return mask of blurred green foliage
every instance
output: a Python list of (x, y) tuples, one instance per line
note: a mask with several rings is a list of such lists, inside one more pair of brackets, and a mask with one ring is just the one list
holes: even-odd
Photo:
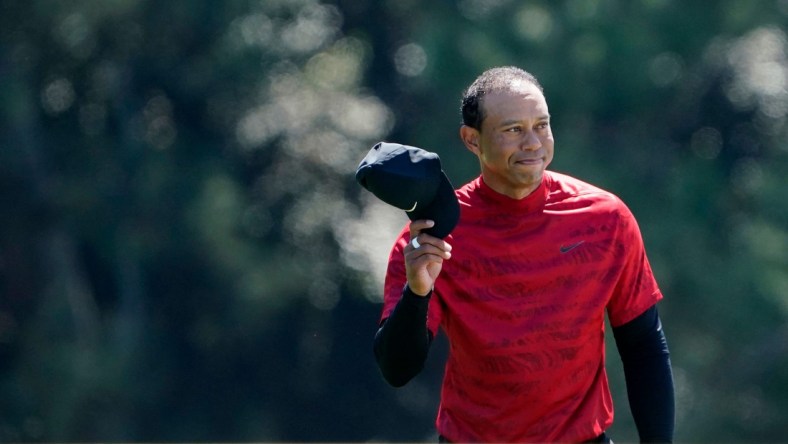
[[(649, 255), (666, 298), (660, 306), (672, 353), (677, 389), (677, 441), (774, 442), (784, 440), (788, 409), (788, 146), (785, 141), (788, 110), (788, 1), (567, 0), (561, 1), (466, 0), (425, 2), (413, 0), (113, 1), (39, 1), (0, 4), (0, 441), (432, 441), (445, 343), (439, 341), (423, 374), (402, 390), (386, 387), (373, 362), (370, 343), (379, 317), (381, 279), (388, 249), (405, 218), (363, 193), (352, 178), (357, 163), (374, 142), (387, 138), (438, 152), (456, 187), (478, 174), (477, 162), (458, 141), (460, 91), (483, 70), (494, 65), (518, 65), (535, 73), (545, 87), (557, 142), (553, 167), (620, 194), (638, 218)], [(611, 435), (618, 441), (636, 440), (613, 345), (607, 357), (619, 414)]]

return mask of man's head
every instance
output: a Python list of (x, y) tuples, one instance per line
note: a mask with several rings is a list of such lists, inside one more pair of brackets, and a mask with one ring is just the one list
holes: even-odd
[(479, 157), (483, 181), (496, 191), (516, 199), (523, 198), (535, 190), (541, 183), (544, 171), (552, 160), (554, 142), (550, 124), (550, 116), (542, 88), (534, 76), (518, 68), (504, 67), (488, 70), (473, 82), (464, 95), (462, 108), (463, 124), (460, 130), (460, 136), (467, 148)]
[(486, 94), (509, 89), (511, 84), (519, 81), (531, 83), (543, 92), (543, 89), (535, 76), (528, 72), (516, 67), (509, 66), (505, 67), (498, 67), (490, 69), (482, 73), (465, 91), (462, 100), (461, 106), (462, 124), (479, 130), (483, 121), (485, 116), (482, 104), (483, 99)]

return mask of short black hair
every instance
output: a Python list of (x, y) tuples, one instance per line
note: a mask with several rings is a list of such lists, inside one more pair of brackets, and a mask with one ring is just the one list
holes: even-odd
[(512, 66), (490, 68), (482, 73), (464, 92), (461, 105), (462, 124), (479, 130), (484, 119), (483, 110), (480, 105), (484, 95), (489, 93), (508, 89), (512, 81), (517, 80), (522, 80), (533, 84), (543, 93), (543, 88), (534, 75), (520, 68)]

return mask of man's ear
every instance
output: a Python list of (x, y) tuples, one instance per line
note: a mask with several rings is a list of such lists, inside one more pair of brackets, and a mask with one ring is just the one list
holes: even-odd
[(460, 128), (460, 137), (467, 149), (468, 149), (476, 155), (480, 155), (479, 142), (479, 131), (471, 127), (463, 124)]

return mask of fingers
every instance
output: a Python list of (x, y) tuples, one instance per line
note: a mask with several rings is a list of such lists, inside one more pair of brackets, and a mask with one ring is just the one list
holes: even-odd
[(420, 232), (426, 229), (433, 227), (435, 223), (431, 220), (427, 220), (421, 219), (423, 220), (416, 220), (411, 222), (409, 227), (410, 233), (410, 237), (413, 238), (417, 236)]
[(416, 258), (425, 255), (432, 255), (437, 256), (442, 259), (450, 259), (452, 246), (442, 239), (420, 232), (433, 226), (434, 222), (430, 220), (418, 220), (412, 222), (410, 226), (410, 232), (411, 240), (405, 248), (405, 253), (412, 258)]
[[(427, 260), (436, 261), (451, 258), (451, 245), (439, 239), (430, 236), (428, 241), (424, 241), (422, 237), (429, 237), (423, 234), (418, 237), (413, 239), (417, 242), (412, 241), (406, 246), (404, 251), (406, 258), (413, 260), (424, 257)], [(418, 248), (413, 244), (418, 243)], [(433, 242), (434, 239), (438, 242)]]

